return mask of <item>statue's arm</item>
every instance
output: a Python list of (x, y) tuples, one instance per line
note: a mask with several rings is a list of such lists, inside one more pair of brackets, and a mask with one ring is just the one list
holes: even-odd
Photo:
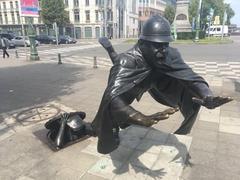
[(169, 114), (173, 114), (176, 110), (172, 108), (165, 111), (156, 113), (152, 115), (145, 115), (130, 106), (129, 99), (125, 99), (127, 98), (123, 96), (118, 96), (113, 99), (110, 105), (111, 116), (112, 116), (115, 121), (119, 124), (119, 126), (129, 124), (134, 124), (148, 127), (151, 126), (161, 120), (167, 119), (169, 116)]
[(220, 106), (233, 100), (231, 97), (215, 96), (214, 97), (213, 93), (206, 83), (196, 81), (198, 82), (190, 82), (186, 83), (188, 88), (192, 91), (195, 97), (192, 98), (193, 102), (194, 102), (200, 105), (204, 106), (209, 109), (213, 109)]

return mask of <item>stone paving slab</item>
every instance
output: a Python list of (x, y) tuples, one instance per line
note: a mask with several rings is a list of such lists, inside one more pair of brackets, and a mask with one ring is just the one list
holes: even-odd
[(48, 102), (50, 103), (46, 103), (37, 105), (30, 107), (20, 109), (5, 113), (2, 113), (0, 116), (1, 116), (3, 120), (0, 124), (0, 141), (1, 141), (11, 136), (15, 133), (24, 130), (33, 126), (39, 123), (43, 125), (46, 122), (52, 118), (59, 115), (64, 112), (70, 112), (74, 111), (73, 109), (56, 102)]
[(103, 155), (96, 152), (97, 143), (95, 139), (85, 148), (81, 152), (93, 155), (99, 158), (99, 159), (93, 167), (88, 170), (88, 173), (97, 176), (108, 179), (161, 179), (165, 180), (177, 179), (181, 174), (187, 160), (188, 155), (188, 151), (190, 147), (192, 138), (188, 136), (170, 134), (168, 133), (162, 132), (153, 128), (145, 128), (137, 126), (132, 126), (120, 132), (120, 136), (121, 142), (119, 148), (114, 151), (108, 155)]

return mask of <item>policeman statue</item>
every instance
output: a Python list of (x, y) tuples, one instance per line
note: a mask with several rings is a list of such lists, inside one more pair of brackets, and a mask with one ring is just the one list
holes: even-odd
[[(189, 133), (195, 121), (201, 105), (211, 110), (233, 100), (229, 97), (214, 96), (207, 83), (204, 79), (193, 71), (183, 60), (177, 49), (168, 46), (172, 40), (169, 22), (163, 17), (158, 15), (154, 15), (147, 20), (144, 25), (138, 42), (131, 49), (124, 53), (117, 54), (109, 41), (105, 38), (100, 38), (99, 41), (109, 54), (113, 64), (109, 75), (108, 84), (105, 91), (98, 111), (92, 123), (81, 123), (85, 128), (85, 135), (98, 137), (98, 152), (105, 154), (109, 153), (118, 147), (119, 141), (118, 133), (120, 128), (125, 128), (133, 124), (149, 127), (161, 120), (167, 119), (168, 117), (179, 109), (185, 119), (175, 133), (178, 134), (185, 134)], [(158, 102), (164, 105), (171, 107), (167, 110), (150, 115), (145, 115), (131, 107), (131, 103), (135, 100), (139, 101), (146, 91)]]

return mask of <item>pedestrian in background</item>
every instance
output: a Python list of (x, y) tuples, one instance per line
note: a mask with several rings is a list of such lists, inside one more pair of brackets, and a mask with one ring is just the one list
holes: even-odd
[(3, 51), (3, 57), (4, 59), (6, 54), (9, 59), (9, 55), (7, 51), (8, 41), (6, 38), (2, 37), (1, 36), (0, 41), (1, 47)]

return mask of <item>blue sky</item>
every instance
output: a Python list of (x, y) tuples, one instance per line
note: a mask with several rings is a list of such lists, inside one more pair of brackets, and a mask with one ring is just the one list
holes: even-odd
[(231, 23), (233, 24), (237, 24), (239, 28), (240, 26), (240, 0), (225, 0), (225, 3), (230, 3), (231, 7), (234, 11), (235, 12), (235, 16), (231, 19)]

